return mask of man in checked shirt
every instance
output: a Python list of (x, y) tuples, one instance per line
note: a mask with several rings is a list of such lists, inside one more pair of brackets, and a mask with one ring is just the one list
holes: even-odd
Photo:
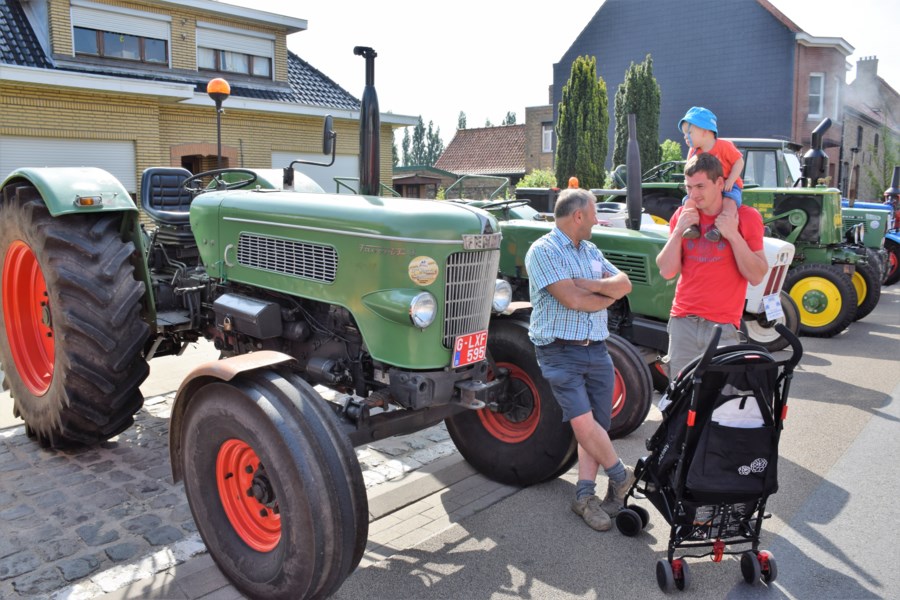
[[(592, 227), (598, 223), (594, 196), (585, 189), (569, 188), (560, 193), (555, 206), (555, 228), (535, 241), (525, 258), (532, 308), (529, 332), (543, 376), (548, 382), (563, 412), (563, 420), (570, 423), (578, 444), (578, 480), (572, 508), (593, 530), (604, 531), (611, 528), (611, 520), (622, 508), (625, 494), (634, 480), (633, 469), (624, 465), (617, 455), (609, 437), (614, 379), (613, 363), (604, 341), (609, 336), (606, 308), (631, 291), (631, 283), (627, 276), (610, 263), (590, 240)], [(597, 474), (602, 466), (609, 480), (606, 498), (601, 502), (595, 493)]]

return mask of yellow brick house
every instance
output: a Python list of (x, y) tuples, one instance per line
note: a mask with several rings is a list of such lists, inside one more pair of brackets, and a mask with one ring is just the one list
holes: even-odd
[[(231, 85), (231, 96), (224, 102), (221, 129), (223, 166), (281, 168), (294, 159), (321, 160), (323, 116), (332, 114), (337, 135), (337, 158), (333, 167), (303, 169), (327, 191), (336, 191), (334, 177), (358, 178), (360, 101), (287, 48), (286, 36), (307, 30), (306, 20), (205, 0), (0, 0), (0, 180), (15, 168), (33, 166), (96, 166), (110, 171), (136, 196), (142, 171), (151, 166), (184, 166), (194, 173), (216, 167), (217, 153), (216, 110), (205, 89), (209, 79), (223, 76)], [(381, 181), (390, 181), (392, 128), (416, 124), (415, 118), (385, 113), (381, 117)], [(360, 92), (365, 84), (365, 63), (360, 58)]]

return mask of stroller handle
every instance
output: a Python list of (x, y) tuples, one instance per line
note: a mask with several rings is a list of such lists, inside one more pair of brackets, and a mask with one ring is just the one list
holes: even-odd
[(786, 362), (786, 366), (789, 370), (793, 370), (800, 361), (803, 354), (803, 348), (799, 339), (795, 334), (782, 323), (776, 323), (774, 327), (776, 331), (786, 339), (791, 347), (793, 354)]

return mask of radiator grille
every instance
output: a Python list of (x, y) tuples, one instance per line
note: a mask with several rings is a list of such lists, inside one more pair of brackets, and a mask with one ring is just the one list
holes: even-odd
[(632, 283), (645, 284), (649, 284), (648, 272), (647, 257), (642, 255), (633, 255), (624, 253), (616, 252), (603, 251), (604, 257), (608, 259), (613, 265), (626, 274)]
[(332, 247), (241, 233), (239, 240), (237, 255), (238, 262), (244, 266), (326, 283), (334, 283), (338, 262), (336, 250)]
[(448, 257), (446, 273), (445, 310), (443, 346), (452, 349), (456, 336), (488, 329), (490, 312), (499, 265), (500, 254), (498, 249), (490, 251), (454, 253)]
[(764, 295), (769, 295), (781, 290), (788, 268), (788, 265), (781, 265), (773, 268), (765, 289)]

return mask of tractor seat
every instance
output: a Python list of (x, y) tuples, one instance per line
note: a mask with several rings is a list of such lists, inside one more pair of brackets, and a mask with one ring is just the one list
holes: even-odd
[(178, 225), (188, 225), (190, 205), (193, 198), (192, 194), (182, 187), (182, 183), (193, 174), (186, 169), (177, 167), (150, 167), (143, 172), (141, 180), (141, 206), (157, 224)]

